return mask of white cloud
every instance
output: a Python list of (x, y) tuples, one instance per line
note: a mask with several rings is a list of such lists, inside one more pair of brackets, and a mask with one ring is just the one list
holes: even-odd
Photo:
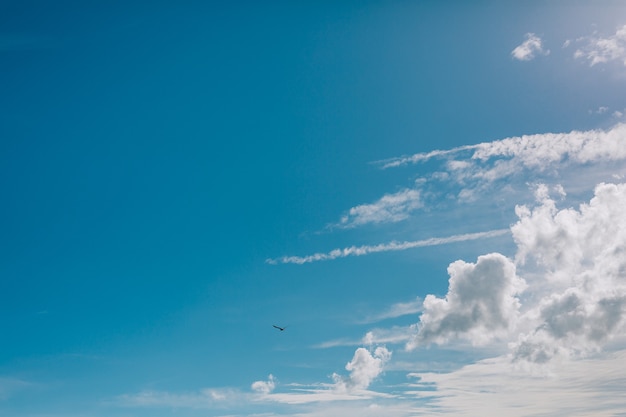
[(500, 229), (483, 232), (472, 233), (457, 235), (441, 238), (431, 238), (423, 240), (399, 242), (392, 242), (384, 244), (375, 245), (353, 246), (341, 249), (335, 249), (327, 253), (316, 253), (312, 255), (304, 256), (287, 256), (275, 259), (267, 259), (266, 262), (270, 264), (276, 264), (280, 263), (285, 264), (291, 263), (298, 264), (302, 264), (319, 261), (330, 260), (352, 256), (360, 256), (373, 253), (405, 250), (419, 247), (434, 246), (457, 242), (490, 238), (504, 235), (508, 233), (508, 229)]
[[(619, 123), (605, 130), (572, 131), (568, 133), (548, 133), (518, 136), (445, 150), (437, 150), (389, 160), (381, 161), (383, 169), (428, 161), (433, 158), (444, 158), (441, 169), (434, 171), (429, 178), (421, 178), (415, 183), (421, 190), (407, 189), (394, 194), (385, 195), (375, 203), (356, 206), (342, 220), (341, 226), (346, 227), (405, 219), (416, 209), (434, 200), (440, 204), (444, 201), (470, 204), (484, 202), (486, 193), (498, 189), (498, 200), (512, 205), (510, 197), (519, 196), (521, 186), (525, 188), (528, 181), (541, 182), (555, 182), (562, 178), (568, 187), (576, 187), (575, 191), (586, 190), (597, 182), (609, 180), (612, 175), (618, 174), (609, 163), (617, 163), (626, 160), (626, 124)], [(507, 233), (503, 230), (457, 235), (441, 238), (346, 247), (304, 256), (286, 256), (265, 261), (270, 264), (305, 263), (383, 252), (394, 251), (492, 237)]]
[(345, 369), (350, 373), (346, 376), (335, 373), (331, 376), (334, 382), (330, 384), (317, 384), (313, 386), (304, 386), (296, 385), (290, 392), (277, 393), (263, 392), (262, 400), (294, 405), (316, 403), (360, 401), (376, 398), (390, 398), (394, 396), (367, 390), (372, 382), (383, 372), (385, 364), (390, 360), (392, 353), (385, 347), (379, 346), (372, 350), (361, 347), (357, 348), (351, 361), (346, 364)]
[(535, 194), (537, 201), (536, 207), (518, 206), (516, 210), (519, 220), (510, 228), (518, 249), (514, 261), (495, 253), (479, 257), (475, 264), (457, 261), (449, 266), (449, 290), (445, 297), (426, 296), (420, 321), (414, 327), (416, 334), (406, 345), (409, 350), (432, 343), (441, 345), (457, 339), (469, 340), (474, 346), (493, 342), (508, 343), (513, 360), (540, 363), (546, 363), (555, 358), (583, 357), (601, 350), (609, 341), (626, 333), (626, 209), (626, 184), (598, 184), (593, 199), (577, 208), (558, 209), (550, 194), (566, 195), (562, 187), (537, 186)]
[(528, 61), (534, 59), (538, 55), (549, 55), (550, 51), (544, 48), (541, 38), (533, 33), (526, 33), (526, 40), (520, 45), (515, 48), (511, 53), (513, 58), (522, 61)]
[(443, 157), (460, 152), (476, 148), (477, 145), (468, 145), (446, 150), (436, 150), (424, 153), (419, 153), (409, 156), (405, 156), (398, 158), (392, 158), (385, 160), (374, 162), (381, 165), (383, 170), (384, 169), (402, 166), (410, 163), (413, 164), (427, 161), (433, 158), (439, 157)]
[(535, 324), (530, 331), (521, 335), (514, 345), (517, 357), (539, 362), (548, 360), (555, 355), (584, 355), (601, 348), (603, 344), (615, 336), (623, 333), (626, 320), (626, 208), (626, 184), (599, 184), (592, 199), (577, 210), (573, 208), (558, 210), (554, 201), (545, 196), (540, 205), (531, 209), (523, 205), (517, 209), (519, 220), (511, 229), (518, 248), (516, 258), (520, 264), (532, 262), (537, 269), (534, 274), (541, 277), (534, 285), (538, 304), (527, 310), (526, 319)]
[(514, 263), (502, 255), (494, 253), (478, 257), (476, 264), (459, 261), (450, 264), (448, 271), (450, 276), (448, 292), (444, 298), (438, 298), (432, 295), (426, 297), (423, 304), (423, 312), (416, 327), (417, 331), (415, 336), (407, 345), (408, 350), (431, 343), (442, 344), (457, 338), (466, 338), (475, 344), (483, 344), (490, 341), (514, 325), (518, 317), (519, 301), (517, 296), (526, 286), (525, 281), (517, 276)]
[(384, 347), (380, 346), (375, 349), (373, 353), (367, 349), (362, 347), (356, 349), (353, 358), (344, 368), (351, 372), (347, 378), (336, 374), (332, 375), (335, 381), (335, 389), (341, 392), (349, 392), (353, 390), (362, 390), (367, 389), (373, 380), (381, 374), (384, 365), (391, 357), (391, 352)]
[(419, 191), (412, 189), (405, 189), (397, 193), (385, 195), (374, 203), (361, 205), (351, 208), (347, 214), (341, 220), (339, 226), (346, 228), (354, 227), (372, 223), (385, 223), (402, 221), (408, 218), (411, 212), (422, 207), (423, 203), (420, 200), (420, 195)]
[(617, 61), (626, 66), (626, 24), (620, 28), (614, 34), (607, 37), (601, 37), (596, 34), (578, 40), (585, 42), (585, 45), (575, 51), (574, 56), (575, 58), (587, 60), (591, 66), (602, 63)]
[[(605, 130), (572, 131), (568, 133), (549, 133), (511, 137), (499, 140), (455, 148), (445, 151), (414, 155), (386, 161), (382, 168), (398, 167), (435, 158), (434, 164), (439, 163), (432, 174), (419, 184), (425, 205), (448, 203), (477, 204), (491, 202), (492, 208), (496, 204), (513, 206), (512, 202), (527, 191), (527, 182), (561, 183), (574, 192), (586, 192), (599, 182), (610, 180), (612, 174), (624, 172), (624, 166), (619, 164), (626, 160), (626, 124), (619, 123)], [(496, 195), (490, 194), (497, 191)]]
[[(461, 164), (448, 162), (447, 166), (451, 168), (449, 172), (456, 181), (461, 175), (465, 178), (478, 178), (495, 180), (512, 174), (523, 168), (530, 168), (543, 171), (556, 164), (567, 162), (581, 164), (607, 160), (611, 161), (626, 159), (626, 124), (619, 123), (607, 130), (572, 131), (568, 133), (548, 133), (518, 136), (469, 146), (463, 146), (444, 151), (433, 151), (384, 161), (383, 169), (421, 162), (437, 157), (458, 155), (466, 151), (475, 151)], [(504, 162), (491, 167), (485, 163), (495, 160)]]
[[(623, 390), (626, 385), (626, 372), (623, 365), (626, 361), (626, 351), (617, 352), (574, 362), (567, 360), (552, 364), (549, 370), (541, 372), (530, 372), (513, 363), (506, 357), (493, 358), (469, 365), (450, 373), (433, 373), (413, 374), (421, 379), (415, 386), (414, 394), (428, 401), (428, 405), (415, 410), (430, 415), (435, 408), (438, 415), (498, 417), (504, 415), (512, 417), (540, 417), (562, 415), (577, 417), (590, 416), (605, 417), (622, 415), (626, 409), (626, 398), (623, 394)], [(432, 392), (433, 384), (437, 389)]]
[[(517, 165), (527, 168), (545, 170), (549, 165), (568, 161), (581, 164), (603, 160), (620, 160), (626, 158), (626, 124), (618, 124), (607, 130), (573, 131), (569, 133), (550, 133), (508, 138), (478, 145), (476, 152), (472, 155), (472, 159), (483, 162), (493, 158), (510, 158)], [(480, 175), (486, 177), (499, 177), (490, 173)]]
[(263, 394), (268, 394), (272, 392), (275, 388), (275, 379), (272, 374), (270, 374), (267, 381), (255, 381), (251, 386), (252, 390), (258, 393)]

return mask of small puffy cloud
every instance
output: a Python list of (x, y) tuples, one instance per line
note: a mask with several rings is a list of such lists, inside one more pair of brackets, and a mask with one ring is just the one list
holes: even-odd
[(375, 349), (373, 353), (369, 350), (363, 347), (357, 348), (351, 361), (346, 364), (345, 369), (350, 372), (349, 377), (344, 377), (337, 374), (332, 375), (335, 381), (335, 389), (341, 392), (356, 390), (366, 390), (375, 378), (376, 379), (382, 372), (385, 364), (390, 360), (392, 353), (385, 347), (380, 346)]
[(423, 204), (420, 199), (420, 194), (418, 190), (410, 189), (405, 189), (397, 193), (385, 195), (375, 202), (370, 204), (365, 204), (353, 207), (349, 211), (341, 220), (339, 226), (346, 228), (350, 228), (372, 223), (383, 223), (396, 222), (407, 219), (410, 213), (417, 209), (421, 208)]
[(431, 343), (442, 344), (454, 338), (466, 338), (475, 344), (483, 344), (512, 326), (517, 319), (520, 304), (517, 296), (526, 286), (525, 281), (516, 275), (516, 268), (513, 262), (501, 254), (493, 253), (488, 255), (480, 256), (475, 264), (457, 261), (449, 265), (448, 272), (450, 276), (448, 292), (444, 298), (439, 298), (429, 294), (425, 299), (423, 305), (423, 313), (416, 327), (417, 333), (407, 345), (408, 350)]
[(534, 59), (538, 55), (547, 55), (551, 52), (545, 48), (544, 49), (542, 39), (533, 33), (526, 33), (526, 40), (512, 51), (511, 54), (514, 59), (522, 61), (528, 61)]
[(272, 392), (275, 388), (275, 379), (272, 374), (270, 374), (267, 381), (256, 381), (251, 385), (251, 389), (256, 392), (262, 394), (268, 394)]
[(617, 61), (626, 66), (626, 24), (620, 28), (614, 34), (607, 37), (602, 37), (595, 35), (583, 38), (579, 41), (586, 42), (583, 46), (575, 51), (574, 57), (578, 59), (583, 59), (589, 62), (590, 66), (613, 61)]

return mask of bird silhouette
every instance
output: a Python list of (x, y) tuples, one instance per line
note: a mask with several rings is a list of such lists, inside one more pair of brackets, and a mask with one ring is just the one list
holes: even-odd
[(271, 325), (275, 328), (281, 331), (281, 332), (285, 330), (286, 329), (286, 325), (285, 327), (280, 327), (275, 325)]

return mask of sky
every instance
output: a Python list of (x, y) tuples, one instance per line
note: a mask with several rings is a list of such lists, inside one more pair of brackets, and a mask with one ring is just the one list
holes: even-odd
[(0, 417), (450, 416), (623, 416), (626, 406), (626, 184), (626, 5), (617, 1), (405, 1), (53, 2), (4, 0), (0, 12)]

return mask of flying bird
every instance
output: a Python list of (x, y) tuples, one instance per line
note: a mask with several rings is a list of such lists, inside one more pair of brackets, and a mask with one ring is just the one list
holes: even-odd
[(286, 325), (285, 327), (280, 327), (275, 325), (271, 325), (275, 328), (281, 331), (281, 332), (285, 330), (286, 329)]

